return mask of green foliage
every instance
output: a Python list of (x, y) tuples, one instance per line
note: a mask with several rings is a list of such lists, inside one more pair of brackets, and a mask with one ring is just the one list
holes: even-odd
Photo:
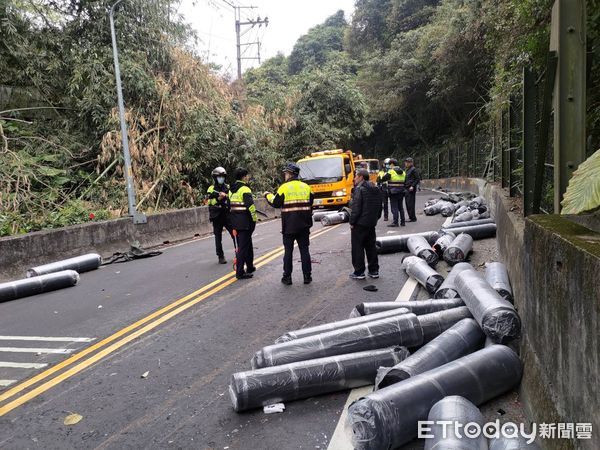
[(600, 150), (598, 150), (585, 161), (579, 165), (578, 169), (573, 174), (562, 202), (561, 214), (578, 214), (592, 212), (600, 208)]

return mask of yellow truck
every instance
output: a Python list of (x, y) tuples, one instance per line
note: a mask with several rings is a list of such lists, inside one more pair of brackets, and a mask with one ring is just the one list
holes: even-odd
[(346, 206), (350, 203), (354, 180), (355, 170), (354, 154), (350, 151), (338, 149), (311, 153), (310, 155), (296, 162), (300, 168), (300, 179), (310, 185), (315, 198), (314, 204), (314, 208), (339, 208)]
[(377, 182), (378, 174), (380, 170), (380, 161), (377, 159), (365, 159), (359, 156), (355, 161), (356, 168), (363, 168), (369, 170), (369, 178), (371, 182), (375, 183)]

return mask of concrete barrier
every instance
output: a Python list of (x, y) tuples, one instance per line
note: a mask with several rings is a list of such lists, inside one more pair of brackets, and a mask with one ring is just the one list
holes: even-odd
[[(151, 248), (167, 243), (180, 241), (207, 234), (212, 232), (212, 226), (209, 221), (208, 207), (203, 206), (194, 208), (184, 209), (149, 215), (147, 224), (134, 225), (129, 217), (113, 220), (87, 223), (79, 225), (30, 233), (26, 234), (0, 238), (0, 281), (24, 277), (26, 268), (90, 252), (96, 252), (105, 257), (111, 255), (115, 252), (129, 250), (130, 244), (136, 241), (144, 248)], [(268, 218), (274, 218), (279, 216), (278, 210), (271, 208), (262, 197), (255, 200), (258, 209), (267, 214)], [(258, 219), (265, 220), (260, 215)]]
[(523, 321), (523, 338), (520, 345), (520, 353), (525, 366), (520, 395), (529, 419), (536, 423), (592, 423), (592, 440), (558, 439), (541, 439), (544, 448), (555, 450), (562, 449), (600, 449), (600, 397), (599, 392), (600, 375), (600, 234), (565, 217), (554, 215), (539, 215), (523, 219), (520, 199), (509, 198), (506, 190), (480, 179), (453, 178), (439, 180), (426, 180), (421, 185), (426, 188), (442, 187), (449, 190), (469, 190), (485, 197), (498, 226), (497, 241), (501, 260), (507, 264), (515, 296), (515, 304)]

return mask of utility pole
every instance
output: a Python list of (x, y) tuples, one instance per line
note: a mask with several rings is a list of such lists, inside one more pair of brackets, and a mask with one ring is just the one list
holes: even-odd
[[(227, 3), (234, 8), (235, 14), (236, 43), (237, 53), (237, 78), (242, 79), (242, 60), (258, 60), (260, 64), (260, 41), (241, 43), (242, 31), (242, 27), (248, 27), (252, 28), (256, 26), (261, 26), (263, 25), (268, 26), (269, 21), (267, 17), (262, 20), (259, 16), (255, 20), (250, 19), (242, 23), (241, 16), (241, 9), (256, 9), (256, 6), (240, 6), (234, 5)], [(242, 55), (242, 47), (252, 46), (257, 45), (257, 51), (256, 56), (244, 57)]]
[(129, 214), (133, 219), (134, 224), (143, 224), (147, 222), (147, 218), (144, 214), (137, 211), (136, 204), (136, 197), (132, 171), (131, 158), (129, 148), (127, 124), (125, 118), (125, 112), (121, 81), (118, 51), (116, 39), (116, 35), (114, 23), (114, 14), (115, 8), (124, 0), (119, 0), (113, 4), (110, 10), (109, 16), (111, 32), (114, 61), (116, 83), (122, 139), (122, 144), (124, 156), (124, 171), (127, 187)]

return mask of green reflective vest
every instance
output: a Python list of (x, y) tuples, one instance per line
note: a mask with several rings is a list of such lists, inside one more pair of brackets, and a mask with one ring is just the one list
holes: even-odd
[(406, 176), (405, 172), (398, 168), (393, 168), (388, 171), (391, 177), (388, 183), (388, 188), (403, 188), (405, 184)]
[(257, 217), (256, 208), (253, 203), (249, 208), (245, 206), (244, 199), (244, 194), (251, 194), (252, 192), (248, 186), (244, 184), (243, 186), (239, 188), (236, 192), (229, 192), (230, 208), (230, 212), (233, 214), (243, 214), (249, 212), (251, 216), (253, 222), (257, 222)]
[[(278, 190), (277, 194), (284, 197), (284, 202), (282, 208), (282, 214), (299, 211), (312, 211), (310, 200), (311, 191), (310, 186), (303, 182), (298, 180), (292, 180), (281, 185)], [(266, 199), (271, 203), (272, 203), (275, 197), (273, 194), (269, 194)]]

